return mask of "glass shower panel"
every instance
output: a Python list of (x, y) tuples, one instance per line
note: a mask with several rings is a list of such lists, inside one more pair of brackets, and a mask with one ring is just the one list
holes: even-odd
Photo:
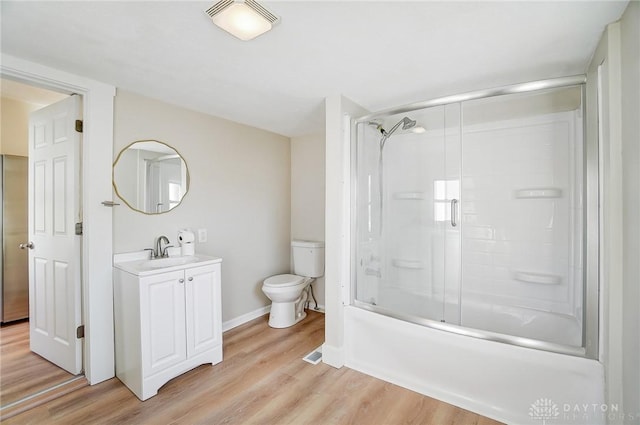
[[(443, 322), (460, 325), (461, 245), (461, 228), (460, 217), (461, 195), (460, 187), (461, 183), (461, 103), (456, 103), (444, 106), (445, 118), (445, 174), (446, 180), (444, 198), (443, 242), (445, 287), (445, 296), (443, 310)], [(440, 200), (440, 193), (435, 197)]]
[(582, 94), (580, 86), (527, 93), (501, 96), (465, 102), (463, 108), (461, 212), (462, 216), (462, 259), (461, 326), (578, 347), (582, 346), (583, 324), (583, 181)]
[(446, 172), (446, 148), (444, 106), (416, 111), (406, 115), (391, 116), (379, 121), (357, 124), (356, 159), (357, 163), (356, 190), (356, 299), (400, 315), (437, 320), (444, 320), (446, 224), (450, 216), (449, 197), (454, 189)]
[(354, 202), (353, 208), (355, 212), (355, 240), (356, 276), (355, 299), (368, 304), (377, 305), (379, 298), (379, 287), (384, 273), (382, 257), (381, 225), (380, 221), (382, 204), (379, 183), (381, 175), (378, 169), (379, 157), (379, 145), (380, 133), (375, 123), (357, 123), (356, 130), (356, 146), (352, 151), (355, 158), (353, 166), (356, 171), (356, 180)]

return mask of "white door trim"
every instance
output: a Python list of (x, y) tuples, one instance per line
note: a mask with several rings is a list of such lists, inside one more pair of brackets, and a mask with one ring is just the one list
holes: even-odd
[(0, 76), (10, 78), (41, 87), (69, 93), (83, 94), (83, 115), (84, 119), (82, 163), (83, 172), (82, 197), (84, 224), (84, 234), (82, 250), (82, 276), (83, 316), (85, 328), (84, 362), (85, 374), (91, 386), (115, 376), (114, 355), (112, 256), (112, 211), (100, 203), (112, 199), (113, 115), (113, 104), (116, 87), (12, 56), (3, 54), (0, 63)]

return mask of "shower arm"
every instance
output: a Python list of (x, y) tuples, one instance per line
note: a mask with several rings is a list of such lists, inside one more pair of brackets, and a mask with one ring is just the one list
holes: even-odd
[(383, 125), (378, 125), (378, 129), (381, 133), (382, 137), (380, 141), (380, 147), (381, 155), (383, 149), (386, 142), (393, 133), (402, 125), (404, 131), (405, 130), (413, 127), (416, 125), (416, 121), (412, 120), (407, 117), (403, 117), (400, 121), (395, 124), (388, 132), (381, 126)]

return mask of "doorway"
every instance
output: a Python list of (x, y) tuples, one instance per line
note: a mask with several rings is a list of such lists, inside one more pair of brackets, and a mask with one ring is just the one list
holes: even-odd
[[(0, 332), (0, 340), (3, 360), (0, 369), (0, 396), (4, 417), (6, 408), (20, 404), (22, 400), (30, 400), (39, 394), (43, 394), (68, 382), (73, 382), (85, 378), (75, 376), (32, 352), (30, 348), (29, 319), (19, 316), (3, 316)], [(29, 135), (28, 126), (30, 113), (69, 97), (70, 95), (42, 89), (10, 80), (2, 79), (2, 90), (3, 127), (0, 153), (22, 158), (28, 157), (28, 145)], [(5, 246), (15, 256), (27, 256), (27, 248), (18, 252), (18, 246)], [(29, 269), (23, 267), (28, 263), (22, 260), (23, 269), (11, 271), (12, 276), (29, 275)], [(19, 229), (12, 228), (13, 223), (4, 221), (3, 231), (15, 234)], [(22, 193), (23, 200), (27, 199), (27, 193)], [(27, 235), (24, 235), (24, 243), (27, 244)], [(8, 305), (4, 308), (10, 310), (12, 306)], [(8, 283), (3, 278), (3, 285)], [(3, 238), (4, 243), (9, 238)], [(7, 301), (3, 295), (3, 301)]]

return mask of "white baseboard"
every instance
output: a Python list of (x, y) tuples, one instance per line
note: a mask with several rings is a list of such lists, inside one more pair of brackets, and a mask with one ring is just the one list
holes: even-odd
[[(269, 305), (245, 314), (222, 323), (222, 331), (225, 332), (241, 325), (264, 315), (270, 312), (271, 303)], [(311, 307), (307, 310), (311, 311), (315, 311), (323, 314), (325, 313), (325, 309), (323, 305), (318, 305), (318, 311)]]
[(269, 313), (270, 311), (271, 304), (266, 306), (245, 314), (227, 321), (223, 322), (222, 327), (222, 331), (225, 332), (241, 325), (264, 315)]
[(323, 363), (327, 364), (335, 368), (340, 368), (345, 365), (344, 356), (344, 352), (343, 347), (337, 347), (329, 345), (325, 342), (322, 346), (322, 351), (323, 355), (322, 359)]

